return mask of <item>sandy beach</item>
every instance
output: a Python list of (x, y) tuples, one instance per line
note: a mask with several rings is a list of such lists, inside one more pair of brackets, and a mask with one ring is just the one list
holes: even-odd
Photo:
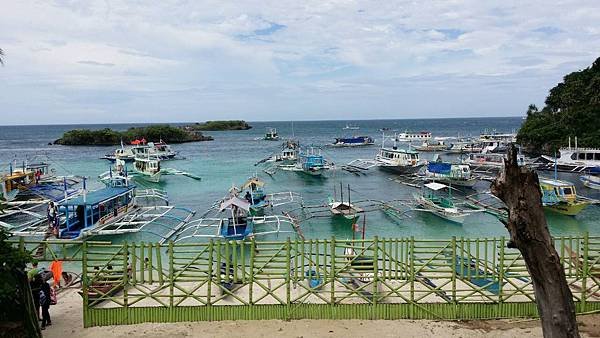
[[(82, 317), (82, 301), (75, 288), (59, 293), (59, 303), (50, 309), (53, 324), (43, 332), (44, 336), (62, 338), (73, 336), (94, 338), (123, 337), (245, 337), (371, 337), (375, 334), (379, 337), (494, 337), (542, 337), (542, 331), (538, 320), (517, 319), (513, 320), (471, 321), (461, 321), (397, 320), (393, 321), (375, 320), (304, 320), (284, 321), (276, 320), (254, 321), (189, 322), (177, 323), (149, 323), (130, 325), (83, 328)], [(582, 335), (588, 337), (600, 337), (600, 315), (586, 315), (578, 318)]]

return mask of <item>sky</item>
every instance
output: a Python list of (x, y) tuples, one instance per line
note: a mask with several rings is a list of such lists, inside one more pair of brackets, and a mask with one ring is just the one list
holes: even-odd
[(600, 54), (600, 0), (566, 0), (491, 1), (471, 0), (412, 1), (282, 0), (238, 1), (114, 0), (2, 1), (0, 12), (0, 47), (5, 53), (5, 65), (0, 68), (0, 124), (38, 124), (202, 121), (220, 119), (244, 119), (250, 121), (290, 120), (331, 120), (503, 116), (522, 116), (530, 102), (542, 106), (549, 89), (559, 82), (565, 74), (588, 67)]

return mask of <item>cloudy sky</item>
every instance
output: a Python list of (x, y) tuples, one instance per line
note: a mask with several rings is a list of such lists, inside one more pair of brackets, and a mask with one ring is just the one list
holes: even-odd
[(0, 11), (0, 46), (5, 52), (5, 66), (0, 68), (0, 124), (202, 121), (207, 119), (288, 120), (497, 116), (521, 116), (529, 103), (542, 105), (548, 89), (557, 83), (566, 73), (587, 67), (600, 55), (600, 0), (461, 1), (349, 1), (343, 0), (261, 1), (112, 1), (112, 0), (3, 1)]

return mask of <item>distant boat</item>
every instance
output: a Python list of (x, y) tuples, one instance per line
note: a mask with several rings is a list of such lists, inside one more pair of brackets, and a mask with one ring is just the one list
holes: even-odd
[(136, 173), (141, 177), (146, 180), (150, 182), (156, 183), (160, 182), (161, 175), (160, 160), (157, 156), (148, 154), (146, 156), (140, 155), (141, 156), (136, 156), (133, 168)]
[(264, 138), (264, 140), (273, 141), (279, 140), (279, 137), (276, 129), (274, 128), (268, 128)]
[(331, 146), (340, 147), (349, 147), (364, 146), (373, 145), (374, 143), (374, 139), (368, 136), (356, 136), (352, 137), (346, 137), (336, 138), (334, 142)]
[(358, 130), (361, 128), (358, 126), (354, 126), (350, 124), (346, 124), (346, 126), (342, 129), (347, 130)]
[(432, 141), (430, 140), (426, 140), (428, 141), (424, 141), (421, 145), (417, 146), (413, 146), (413, 148), (419, 151), (427, 152), (444, 151), (448, 150), (449, 148), (448, 144), (444, 143), (446, 142), (441, 140), (436, 140)]
[(399, 142), (406, 142), (421, 141), (419, 142), (426, 141), (432, 139), (432, 135), (431, 132), (426, 131), (422, 131), (418, 133), (407, 132), (401, 133), (395, 135), (395, 140)]

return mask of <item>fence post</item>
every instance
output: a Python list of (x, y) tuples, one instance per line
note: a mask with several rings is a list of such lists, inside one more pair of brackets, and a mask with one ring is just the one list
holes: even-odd
[(581, 306), (580, 312), (584, 312), (587, 311), (586, 307), (587, 301), (586, 302), (587, 293), (587, 279), (588, 271), (589, 239), (589, 233), (585, 232), (583, 240), (584, 241), (583, 246), (583, 260), (582, 283)]
[(333, 235), (331, 238), (331, 255), (330, 270), (331, 268), (330, 275), (331, 282), (330, 291), (330, 295), (331, 315), (331, 319), (335, 319), (335, 289), (336, 271), (336, 267), (335, 244), (335, 238)]
[(452, 236), (451, 242), (452, 248), (452, 256), (451, 260), (452, 268), (451, 267), (452, 273), (451, 279), (452, 281), (452, 300), (455, 305), (456, 303), (456, 277), (457, 271), (456, 267), (457, 262), (456, 241), (456, 236)]
[(500, 238), (499, 259), (499, 265), (498, 269), (499, 279), (498, 302), (501, 307), (504, 300), (503, 293), (504, 276), (505, 264), (504, 260), (505, 258), (505, 249), (506, 245), (505, 241), (505, 237), (504, 236)]
[(291, 285), (290, 281), (291, 273), (290, 269), (291, 265), (291, 244), (289, 236), (286, 241), (286, 279), (285, 277), (286, 283), (286, 319), (289, 320), (291, 319)]
[(209, 316), (209, 320), (211, 320), (212, 319), (210, 315), (211, 311), (210, 307), (212, 302), (212, 285), (214, 269), (213, 266), (213, 240), (211, 239), (209, 243), (208, 254), (209, 254), (208, 261), (208, 274), (207, 295), (207, 303)]
[[(128, 244), (126, 240), (123, 244), (123, 268), (124, 266), (123, 273), (123, 282), (122, 280), (123, 286), (123, 298), (124, 306), (127, 310), (128, 304), (128, 290), (129, 278), (127, 269), (129, 257)], [(126, 322), (128, 324), (129, 324), (128, 317), (127, 315)]]
[(173, 248), (173, 242), (171, 239), (168, 244), (168, 250), (169, 272), (169, 305), (172, 309), (174, 305), (174, 279)]
[(163, 269), (162, 262), (161, 249), (161, 245), (158, 243), (156, 243), (155, 248), (157, 264), (158, 280), (159, 284), (162, 286), (164, 283)]
[(254, 313), (253, 308), (254, 310), (253, 297), (254, 275), (254, 265), (256, 249), (256, 245), (254, 237), (252, 237), (251, 241), (250, 258), (249, 267), (250, 271), (249, 278), (249, 318), (247, 319), (255, 319), (254, 317)]
[[(153, 282), (153, 272), (154, 268), (153, 264), (152, 245), (152, 244), (153, 243), (149, 242), (147, 247), (148, 249), (148, 270), (147, 268), (148, 274), (148, 281), (151, 285)], [(142, 246), (142, 250), (145, 250), (144, 246), (143, 248)]]
[(378, 236), (375, 236), (373, 240), (374, 253), (373, 254), (373, 291), (372, 306), (373, 304), (372, 311), (372, 319), (376, 319), (376, 311), (375, 309), (377, 304), (378, 294), (378, 289), (379, 277), (378, 273), (379, 269), (379, 263), (378, 259), (379, 255), (379, 243)]
[(82, 286), (83, 308), (83, 317), (84, 327), (89, 327), (90, 325), (88, 312), (89, 306), (88, 284), (87, 267), (87, 243), (85, 240), (82, 244), (82, 271), (81, 280)]
[(414, 236), (410, 236), (410, 249), (409, 247), (410, 254), (409, 258), (410, 268), (410, 302), (411, 302), (409, 310), (409, 316), (412, 320), (414, 318), (415, 300), (414, 294), (415, 288), (414, 282), (415, 280), (415, 267), (414, 263), (415, 259), (414, 252)]

